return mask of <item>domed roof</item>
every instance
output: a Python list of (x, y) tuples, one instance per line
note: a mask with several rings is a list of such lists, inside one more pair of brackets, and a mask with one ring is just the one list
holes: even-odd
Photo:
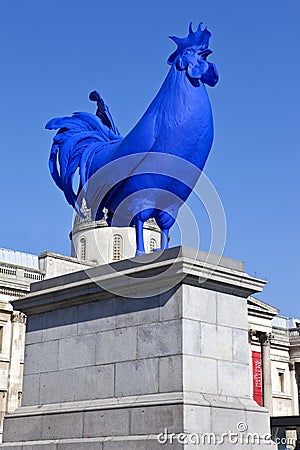
[[(91, 217), (91, 212), (87, 205), (84, 199), (82, 204), (81, 211), (85, 217), (82, 217), (77, 213), (74, 218), (72, 230), (71, 235), (80, 231), (84, 229), (88, 229), (106, 227), (108, 226), (106, 221), (107, 215), (107, 210), (104, 211), (104, 218), (98, 221), (94, 221)], [(144, 228), (160, 232), (160, 230), (154, 218), (150, 218), (149, 220), (144, 223)]]
[[(81, 209), (84, 216), (75, 215), (73, 223), (73, 228), (70, 234), (71, 246), (71, 255), (82, 261), (86, 261), (101, 264), (105, 264), (122, 259), (134, 257), (136, 245), (135, 226), (121, 227), (112, 227), (108, 226), (106, 220), (108, 211), (104, 211), (104, 217), (99, 221), (92, 221), (91, 212), (84, 203)], [(149, 253), (158, 247), (161, 239), (161, 233), (155, 219), (151, 219), (144, 223), (144, 230), (145, 250)]]

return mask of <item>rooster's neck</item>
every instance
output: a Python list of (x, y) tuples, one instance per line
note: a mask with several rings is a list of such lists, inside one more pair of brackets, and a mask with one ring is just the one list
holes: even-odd
[(155, 116), (155, 127), (158, 133), (161, 127), (176, 127), (186, 122), (192, 123), (190, 121), (197, 117), (206, 110), (210, 110), (210, 105), (207, 93), (204, 85), (201, 81), (197, 87), (193, 86), (184, 71), (179, 72), (174, 66), (172, 66), (160, 90), (149, 107), (147, 113)]

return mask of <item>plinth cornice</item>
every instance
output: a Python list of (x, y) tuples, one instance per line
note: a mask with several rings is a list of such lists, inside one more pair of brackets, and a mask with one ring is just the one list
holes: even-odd
[(51, 310), (106, 298), (111, 295), (131, 297), (144, 297), (157, 295), (181, 284), (195, 285), (201, 288), (222, 292), (246, 298), (256, 292), (261, 292), (266, 282), (250, 276), (244, 272), (244, 267), (242, 262), (228, 258), (222, 257), (186, 247), (176, 247), (165, 251), (150, 254), (109, 264), (103, 265), (31, 284), (31, 292), (24, 298), (18, 299), (13, 302), (15, 308), (24, 312), (36, 313)]

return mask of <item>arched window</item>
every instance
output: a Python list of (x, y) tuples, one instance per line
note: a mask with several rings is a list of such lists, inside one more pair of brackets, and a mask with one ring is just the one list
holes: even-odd
[(123, 252), (123, 239), (121, 235), (117, 234), (116, 233), (113, 237), (113, 261), (117, 261), (121, 260)]
[(151, 252), (155, 249), (157, 248), (157, 243), (155, 239), (154, 238), (150, 238), (150, 246), (149, 244), (150, 252)]
[(87, 258), (87, 251), (86, 240), (83, 236), (80, 240), (79, 251), (79, 255), (81, 261), (82, 259), (84, 262)]

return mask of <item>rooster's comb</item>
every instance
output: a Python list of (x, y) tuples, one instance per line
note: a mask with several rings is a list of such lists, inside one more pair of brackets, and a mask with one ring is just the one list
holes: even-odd
[(192, 28), (192, 22), (189, 26), (189, 32), (186, 38), (181, 38), (174, 36), (168, 36), (176, 43), (177, 47), (176, 51), (170, 56), (168, 60), (168, 64), (172, 64), (177, 56), (183, 52), (185, 48), (196, 46), (205, 51), (208, 47), (209, 41), (211, 34), (205, 26), (203, 31), (201, 27), (203, 22), (200, 22), (196, 31), (194, 32)]

